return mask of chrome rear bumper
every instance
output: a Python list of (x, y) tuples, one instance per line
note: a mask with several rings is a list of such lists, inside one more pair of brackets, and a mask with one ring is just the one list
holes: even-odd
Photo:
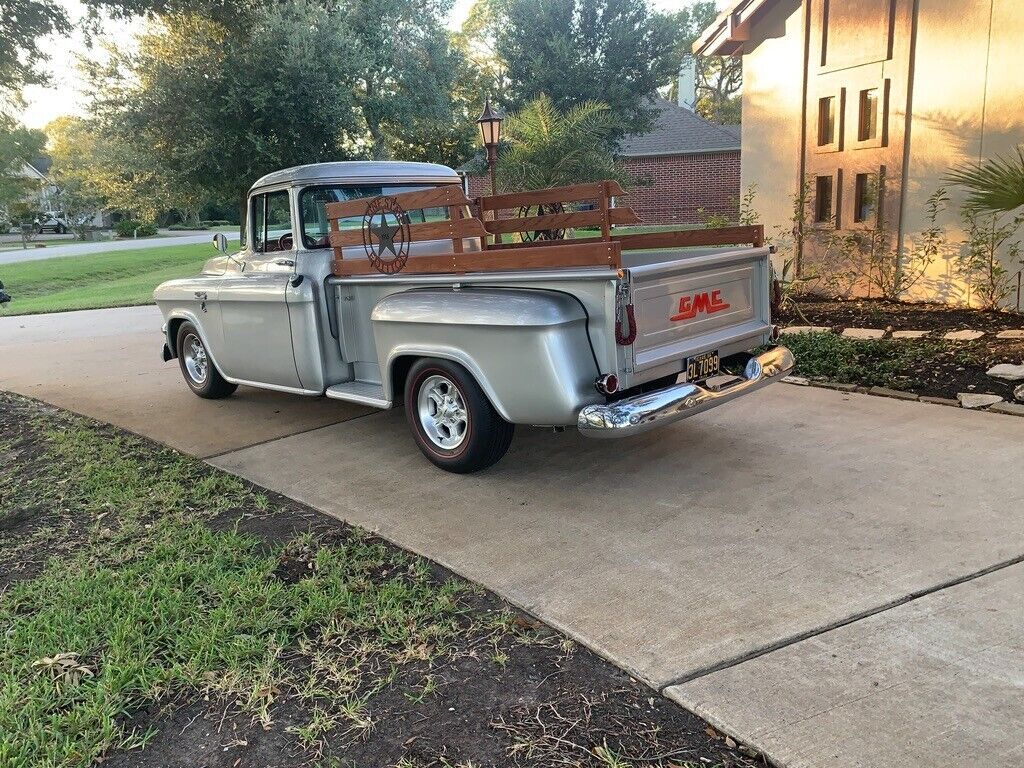
[(639, 395), (607, 404), (595, 404), (584, 407), (579, 413), (577, 425), (582, 435), (601, 438), (626, 436), (640, 433), (714, 407), (764, 386), (788, 374), (795, 365), (794, 355), (785, 346), (777, 346), (750, 359), (740, 380), (713, 391), (694, 383), (680, 383), (657, 391)]

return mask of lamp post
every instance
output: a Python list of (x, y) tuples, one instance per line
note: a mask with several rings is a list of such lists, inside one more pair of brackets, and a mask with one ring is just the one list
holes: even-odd
[(488, 97), (482, 113), (477, 121), (480, 130), (482, 141), (487, 151), (487, 161), (490, 173), (492, 195), (496, 195), (496, 168), (497, 150), (500, 138), (502, 118), (497, 113), (493, 111)]

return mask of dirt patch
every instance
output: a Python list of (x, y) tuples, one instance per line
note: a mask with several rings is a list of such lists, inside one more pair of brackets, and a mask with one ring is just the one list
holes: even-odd
[[(95, 568), (129, 567), (132, 561), (153, 556), (142, 533), (162, 523), (148, 514), (154, 487), (167, 498), (176, 494), (168, 480), (187, 476), (191, 485), (209, 485), (218, 499), (230, 479), (233, 501), (215, 514), (204, 515), (193, 498), (183, 495), (184, 530), (200, 521), (206, 536), (244, 534), (252, 552), (236, 555), (256, 565), (263, 554), (272, 560), (263, 575), (280, 601), (282, 589), (311, 592), (334, 583), (318, 573), (343, 573), (347, 591), (367, 593), (418, 589), (422, 600), (454, 599), (451, 610), (405, 614), (403, 621), (437, 622), (444, 652), (392, 644), (386, 632), (400, 637), (408, 626), (359, 625), (359, 614), (324, 616), (292, 636), (279, 633), (265, 639), (281, 667), (273, 666), (276, 681), (256, 695), (266, 704), (255, 709), (234, 695), (223, 696), (223, 678), (246, 668), (208, 669), (200, 684), (157, 687), (155, 695), (130, 698), (116, 718), (129, 746), (105, 750), (102, 764), (124, 768), (199, 766), (218, 768), (261, 766), (483, 767), (488, 766), (748, 766), (765, 764), (700, 720), (549, 627), (442, 568), (285, 498), (235, 479), (135, 436), (116, 445), (125, 467), (144, 466), (152, 479), (141, 502), (117, 487), (110, 512), (96, 512), (95, 498), (106, 499), (107, 488), (79, 498), (74, 487), (58, 488), (57, 475), (76, 477), (70, 466), (55, 471), (47, 430), (100, 434), (107, 444), (125, 437), (116, 430), (21, 397), (0, 393), (0, 451), (5, 457), (0, 505), (0, 574), (14, 573), (0, 587), (0, 612), (13, 584), (20, 581), (23, 591), (53, 572), (46, 559), (89, 555), (47, 588)], [(124, 542), (133, 553), (124, 554), (97, 546), (118, 523), (117, 508), (133, 507), (139, 537)], [(102, 646), (80, 659), (93, 671), (105, 669)], [(352, 672), (361, 676), (342, 702), (333, 698), (334, 682), (347, 685)], [(235, 552), (218, 554), (226, 565), (218, 579), (233, 578)], [(369, 643), (378, 648), (354, 668), (348, 661)], [(153, 648), (173, 660), (176, 637)], [(36, 678), (15, 676), (10, 682), (15, 692)], [(172, 539), (169, 566), (176, 567), (179, 539)], [(99, 674), (63, 685), (94, 685)], [(38, 605), (32, 595), (19, 597), (21, 606)], [(361, 563), (353, 576), (345, 552)], [(8, 531), (24, 542), (14, 547)], [(87, 765), (85, 757), (65, 765)], [(32, 566), (17, 565), (27, 555)]]
[(849, 327), (907, 330), (945, 331), (967, 329), (980, 330), (992, 334), (1001, 330), (1024, 329), (1024, 314), (978, 310), (931, 303), (901, 303), (867, 299), (855, 300), (836, 300), (809, 296), (796, 299), (802, 317), (791, 307), (786, 307), (778, 317), (782, 325), (801, 325), (806, 324), (829, 327), (840, 330)]

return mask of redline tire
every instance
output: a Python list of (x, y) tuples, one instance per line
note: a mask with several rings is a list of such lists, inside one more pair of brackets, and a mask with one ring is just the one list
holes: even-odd
[[(205, 399), (221, 399), (229, 396), (237, 389), (237, 385), (229, 382), (222, 377), (213, 362), (198, 331), (191, 322), (186, 321), (179, 327), (176, 340), (176, 347), (179, 366), (186, 383), (196, 395)], [(197, 358), (196, 351), (202, 349), (202, 368), (197, 367)]]
[[(473, 377), (460, 365), (443, 359), (425, 358), (416, 362), (408, 372), (404, 398), (407, 422), (419, 449), (435, 465), (447, 471), (460, 474), (476, 472), (493, 465), (503, 457), (510, 446), (515, 427), (500, 416)], [(444, 397), (445, 413), (431, 413), (428, 388)], [(452, 424), (460, 424), (464, 416), (465, 430), (448, 430)], [(445, 391), (446, 383), (454, 386), (453, 390)], [(439, 430), (431, 425), (432, 420), (441, 426)], [(443, 418), (450, 412), (450, 419)]]

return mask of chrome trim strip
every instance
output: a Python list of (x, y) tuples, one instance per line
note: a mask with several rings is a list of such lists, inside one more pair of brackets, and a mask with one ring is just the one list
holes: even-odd
[(596, 404), (583, 407), (578, 416), (577, 425), (580, 432), (587, 437), (609, 438), (638, 434), (658, 426), (704, 411), (762, 387), (788, 374), (796, 364), (793, 354), (785, 346), (776, 346), (748, 361), (744, 375), (740, 381), (717, 390), (709, 390), (697, 384), (687, 383), (676, 384), (667, 388), (607, 404)]

